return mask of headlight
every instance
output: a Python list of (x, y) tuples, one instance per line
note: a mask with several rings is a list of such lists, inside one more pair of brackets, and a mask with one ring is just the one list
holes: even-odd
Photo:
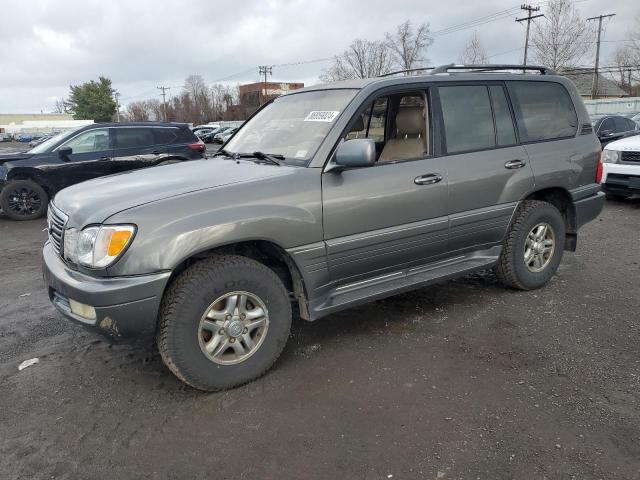
[(66, 259), (74, 263), (93, 268), (103, 268), (112, 264), (125, 249), (132, 239), (136, 230), (135, 225), (111, 225), (107, 226), (91, 226), (80, 231), (72, 228), (65, 230), (64, 239), (64, 255)]
[(620, 151), (608, 150), (604, 149), (606, 150), (603, 150), (603, 163), (618, 163), (620, 159)]

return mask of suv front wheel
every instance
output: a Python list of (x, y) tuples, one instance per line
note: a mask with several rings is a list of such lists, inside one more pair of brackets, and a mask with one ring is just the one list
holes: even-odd
[(502, 252), (496, 270), (496, 274), (501, 281), (508, 286), (523, 290), (531, 290), (544, 286), (556, 272), (562, 258), (565, 239), (565, 223), (560, 211), (553, 205), (543, 201), (527, 200), (522, 203), (516, 212), (506, 237)]
[(200, 390), (215, 391), (242, 385), (264, 374), (274, 363), (282, 352), (289, 336), (291, 321), (291, 306), (287, 290), (278, 276), (266, 266), (249, 258), (231, 255), (213, 257), (197, 262), (180, 274), (167, 290), (161, 307), (157, 340), (158, 348), (165, 363), (180, 380)]

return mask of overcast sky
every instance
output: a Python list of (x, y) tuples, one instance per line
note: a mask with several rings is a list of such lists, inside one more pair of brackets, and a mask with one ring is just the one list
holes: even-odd
[[(525, 27), (514, 21), (520, 3), (503, 0), (466, 1), (390, 0), (240, 0), (236, 1), (182, 0), (1, 0), (0, 8), (0, 113), (26, 113), (52, 110), (56, 99), (67, 95), (70, 86), (104, 75), (110, 77), (124, 102), (158, 96), (157, 85), (177, 86), (169, 93), (177, 93), (182, 82), (190, 74), (201, 74), (209, 84), (220, 80), (234, 84), (258, 81), (257, 66), (286, 64), (320, 59), (341, 53), (354, 38), (382, 39), (385, 33), (406, 20), (429, 23), (435, 40), (427, 53), (431, 65), (458, 61), (465, 42), (475, 29), (493, 63), (521, 62)], [(605, 63), (632, 27), (640, 11), (638, 0), (579, 0), (574, 3), (584, 17), (612, 13), (618, 14), (607, 23), (601, 57)], [(326, 61), (273, 67), (273, 81), (302, 81), (308, 84), (318, 82), (318, 75), (330, 64)], [(446, 34), (444, 29), (478, 20), (476, 25), (465, 25)], [(585, 65), (592, 64), (594, 56), (591, 52), (581, 62)], [(586, 45), (587, 49), (595, 51), (595, 45)]]

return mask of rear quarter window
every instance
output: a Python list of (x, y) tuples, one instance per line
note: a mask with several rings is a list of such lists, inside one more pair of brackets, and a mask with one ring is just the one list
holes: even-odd
[(513, 106), (515, 111), (516, 119), (521, 141), (525, 142), (542, 141), (574, 136), (577, 132), (578, 122), (577, 117), (573, 103), (566, 89), (561, 84), (553, 82), (527, 81), (509, 81), (507, 83)]
[(177, 138), (175, 143), (195, 143), (199, 141), (198, 137), (191, 131), (187, 128), (178, 128), (176, 134), (177, 132)]
[(156, 144), (160, 145), (164, 145), (169, 144), (176, 142), (178, 135), (178, 128), (153, 128), (154, 132), (155, 140)]

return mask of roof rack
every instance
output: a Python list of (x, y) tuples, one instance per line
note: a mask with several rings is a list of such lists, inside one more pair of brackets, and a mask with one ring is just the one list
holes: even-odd
[(396, 75), (402, 73), (408, 73), (434, 69), (437, 67), (428, 66), (427, 67), (423, 67), (410, 69), (406, 69), (395, 71), (390, 72), (383, 74), (377, 76), (379, 77), (384, 77)]
[(434, 67), (429, 74), (433, 75), (441, 73), (447, 73), (451, 70), (472, 70), (478, 72), (490, 72), (504, 70), (522, 70), (523, 72), (528, 70), (535, 71), (539, 71), (541, 75), (556, 75), (555, 71), (547, 67), (534, 65), (499, 64), (493, 65), (472, 65), (450, 64)]

